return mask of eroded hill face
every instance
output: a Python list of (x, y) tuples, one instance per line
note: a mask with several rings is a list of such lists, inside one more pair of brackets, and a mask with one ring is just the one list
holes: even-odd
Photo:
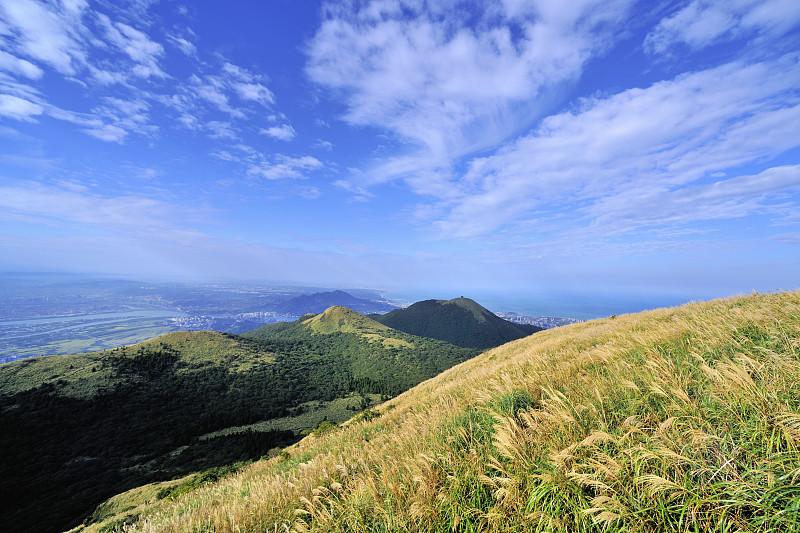
[(321, 437), (310, 437), (291, 447), (283, 457), (259, 462), (236, 475), (183, 496), (176, 501), (142, 505), (140, 518), (130, 531), (199, 531), (201, 527), (224, 532), (233, 522), (243, 530), (350, 531), (354, 530), (645, 531), (796, 531), (800, 451), (800, 292), (733, 298), (570, 325), (506, 344), (454, 367), (378, 407), (376, 419), (356, 421)]

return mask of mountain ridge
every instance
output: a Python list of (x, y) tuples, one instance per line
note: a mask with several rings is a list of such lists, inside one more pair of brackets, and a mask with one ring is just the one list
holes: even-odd
[(793, 480), (800, 468), (800, 352), (800, 291), (729, 298), (572, 324), (508, 343), (456, 366), (377, 407), (371, 420), (362, 418), (322, 435), (312, 435), (286, 450), (282, 457), (261, 461), (206, 488), (190, 492), (174, 502), (138, 503), (129, 532), (200, 530), (191, 523), (222, 531), (230, 522), (245, 530), (347, 531), (361, 529), (456, 531), (501, 530), (599, 531), (636, 530), (762, 531), (797, 530), (796, 504), (800, 490)]

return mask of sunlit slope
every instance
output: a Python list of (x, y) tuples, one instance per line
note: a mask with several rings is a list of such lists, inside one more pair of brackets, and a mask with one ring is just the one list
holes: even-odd
[(605, 319), (548, 330), (487, 352), (421, 384), (379, 408), (379, 417), (301, 441), (282, 457), (256, 463), (239, 474), (187, 494), (173, 502), (158, 501), (144, 511), (132, 531), (384, 531), (665, 531), (797, 531), (800, 523), (800, 292), (734, 298)]
[(390, 328), (346, 307), (338, 306), (334, 306), (327, 309), (322, 313), (306, 319), (302, 320), (302, 324), (313, 331), (321, 333), (331, 333), (339, 331), (367, 334), (371, 334), (388, 331)]
[(0, 371), (0, 394), (14, 394), (47, 384), (56, 386), (60, 395), (78, 398), (90, 398), (100, 390), (129, 381), (136, 372), (120, 372), (109, 360), (119, 356), (134, 357), (142, 354), (166, 351), (177, 356), (183, 373), (195, 372), (211, 366), (224, 366), (231, 372), (247, 371), (255, 366), (274, 363), (274, 355), (270, 351), (249, 340), (244, 340), (232, 334), (207, 331), (191, 332), (184, 331), (167, 333), (153, 339), (122, 348), (86, 353), (29, 358), (4, 364)]

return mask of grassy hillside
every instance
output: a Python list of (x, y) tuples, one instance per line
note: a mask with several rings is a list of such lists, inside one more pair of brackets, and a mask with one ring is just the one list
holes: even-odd
[(246, 338), (268, 343), (301, 343), (305, 346), (313, 346), (323, 341), (325, 349), (318, 352), (334, 356), (340, 354), (346, 357), (352, 371), (352, 389), (367, 393), (395, 395), (440, 372), (479, 353), (476, 349), (462, 348), (438, 340), (411, 335), (392, 329), (348, 308), (332, 307), (318, 315), (307, 314), (293, 323), (273, 324), (242, 334)]
[(106, 513), (90, 515), (97, 505), (112, 495), (144, 484), (203, 471), (203, 482), (217, 478), (229, 465), (277, 453), (275, 448), (296, 441), (303, 430), (310, 430), (323, 421), (339, 423), (381, 398), (393, 396), (455, 364), (477, 355), (475, 351), (395, 332), (352, 311), (335, 308), (319, 316), (254, 332), (249, 338), (212, 332), (175, 332), (129, 347), (95, 353), (35, 358), (0, 365), (0, 457), (4, 458), (0, 475), (0, 510), (5, 530), (39, 532), (58, 531), (86, 520), (98, 519)]
[(378, 416), (364, 417), (323, 435), (307, 437), (278, 458), (257, 462), (236, 474), (182, 495), (174, 501), (139, 501), (138, 519), (127, 531), (153, 532), (374, 531), (798, 531), (800, 527), (800, 298), (800, 292), (739, 297), (587, 322), (545, 331), (491, 350), (415, 387), (375, 410)]
[(460, 297), (450, 300), (427, 300), (415, 303), (407, 308), (394, 310), (384, 315), (372, 315), (375, 320), (392, 328), (414, 335), (438, 339), (458, 346), (482, 349), (492, 348), (542, 330), (537, 326), (512, 323), (497, 316), (469, 298)]
[(364, 334), (366, 335), (379, 334), (389, 331), (390, 328), (346, 307), (336, 306), (326, 309), (322, 314), (307, 318), (301, 321), (304, 326), (318, 333), (332, 333), (337, 331)]

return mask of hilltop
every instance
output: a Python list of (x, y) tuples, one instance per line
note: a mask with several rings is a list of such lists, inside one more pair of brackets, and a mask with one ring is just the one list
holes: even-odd
[(243, 462), (274, 454), (320, 424), (340, 423), (363, 409), (398, 394), (479, 352), (431, 339), (416, 337), (391, 329), (349, 309), (334, 307), (318, 315), (309, 315), (295, 322), (266, 326), (242, 336), (215, 332), (174, 332), (138, 344), (100, 352), (32, 358), (0, 365), (0, 454), (4, 462), (0, 485), (0, 509), (6, 529), (18, 532), (58, 531), (92, 518), (92, 510), (108, 497), (137, 486), (198, 472), (210, 472), (213, 478)]
[(335, 306), (327, 309), (321, 314), (308, 318), (302, 321), (303, 325), (316, 332), (325, 333), (331, 333), (337, 331), (365, 334), (375, 334), (381, 332), (388, 332), (390, 328), (366, 316), (346, 307), (339, 306)]
[(469, 298), (461, 297), (449, 300), (427, 300), (415, 303), (404, 309), (398, 309), (381, 316), (371, 315), (375, 320), (390, 327), (410, 334), (442, 340), (459, 346), (483, 349), (492, 348), (529, 335), (544, 329), (537, 326), (513, 323), (499, 317)]
[(324, 434), (309, 436), (277, 458), (258, 462), (233, 475), (168, 501), (123, 495), (107, 503), (116, 512), (105, 524), (131, 522), (126, 531), (190, 532), (195, 531), (480, 531), (797, 531), (800, 524), (797, 502), (800, 498), (800, 326), (800, 292), (731, 298), (586, 322), (546, 331), (498, 347), (456, 366), (377, 407), (369, 419), (363, 417)]

